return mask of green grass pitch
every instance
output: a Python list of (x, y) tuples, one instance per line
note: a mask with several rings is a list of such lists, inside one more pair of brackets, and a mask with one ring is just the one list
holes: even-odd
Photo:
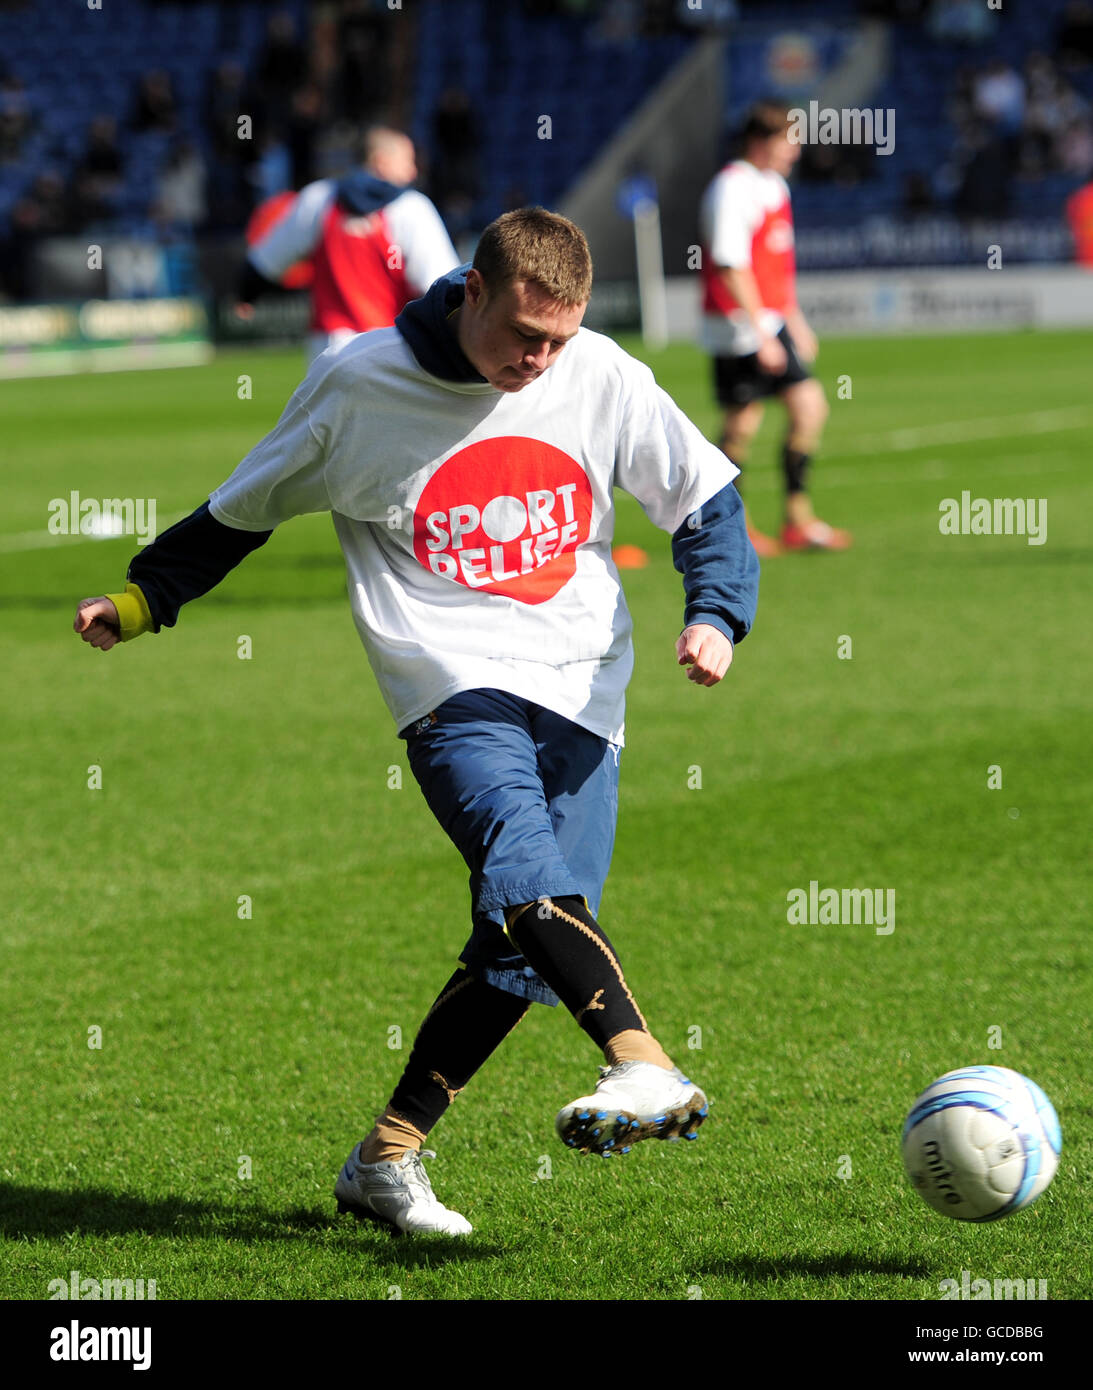
[[(70, 632), (76, 600), (121, 586), (134, 541), (46, 537), (52, 497), (156, 497), (160, 526), (194, 508), (275, 421), (301, 370), (298, 352), (236, 353), (188, 370), (0, 384), (6, 460), (0, 547), (5, 634), (6, 860), (2, 1002), (7, 1062), (0, 1149), (2, 1295), (42, 1300), (57, 1277), (144, 1278), (166, 1299), (599, 1299), (937, 1299), (944, 1278), (1045, 1278), (1052, 1300), (1090, 1297), (1091, 1128), (1088, 830), (1091, 661), (1089, 335), (1008, 335), (826, 342), (818, 367), (833, 408), (813, 484), (819, 512), (857, 538), (847, 555), (789, 556), (764, 564), (757, 624), (720, 688), (695, 689), (673, 661), (682, 596), (665, 537), (620, 496), (618, 538), (646, 548), (650, 565), (623, 575), (637, 630), (617, 849), (602, 913), (652, 1028), (711, 1095), (711, 1116), (696, 1145), (642, 1145), (623, 1161), (579, 1159), (554, 1138), (554, 1111), (593, 1082), (598, 1055), (565, 1013), (536, 1008), (434, 1130), (433, 1186), (476, 1227), (469, 1240), (413, 1243), (335, 1216), (331, 1187), (340, 1163), (389, 1096), (418, 1023), (466, 938), (465, 868), (421, 801), (351, 624), (339, 554), (328, 517), (293, 521), (169, 631), (100, 655)], [(915, 1093), (946, 1069), (989, 1061), (1032, 1075), (1057, 1105), (1065, 1137), (1059, 1175), (1037, 1205), (999, 1224), (970, 1226), (936, 1217), (908, 1188), (897, 1149), (902, 1118)], [(939, 534), (939, 502), (967, 488), (973, 496), (1046, 498), (1048, 540)], [(893, 889), (895, 930), (788, 923), (787, 893), (809, 885)], [(680, 345), (650, 359), (662, 383), (707, 433), (716, 428), (706, 361), (696, 350)], [(765, 530), (778, 524), (778, 414), (770, 411), (749, 467), (748, 500)]]

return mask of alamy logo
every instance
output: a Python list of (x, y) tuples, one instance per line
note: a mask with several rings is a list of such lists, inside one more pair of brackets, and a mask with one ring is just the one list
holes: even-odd
[(1047, 538), (1047, 498), (972, 498), (970, 490), (963, 490), (959, 499), (946, 497), (939, 504), (939, 532), (944, 535), (1026, 535), (1028, 545), (1043, 545)]
[(895, 893), (894, 889), (844, 888), (820, 888), (817, 880), (811, 880), (807, 889), (792, 889), (787, 894), (787, 921), (792, 924), (825, 925), (873, 925), (877, 935), (889, 935), (895, 930)]
[(789, 123), (787, 137), (791, 143), (815, 145), (875, 145), (878, 155), (888, 156), (894, 152), (895, 132), (895, 109), (820, 108), (818, 102), (814, 100), (809, 102), (808, 109), (794, 108), (788, 111)]
[(55, 535), (79, 535), (103, 537), (135, 535), (140, 546), (148, 545), (156, 536), (156, 499), (115, 498), (109, 499), (82, 498), (77, 491), (72, 491), (67, 498), (53, 498), (48, 503), (49, 517), (47, 524), (47, 533)]
[(83, 1300), (87, 1301), (132, 1300), (156, 1300), (156, 1281), (152, 1279), (112, 1279), (101, 1280), (90, 1276), (82, 1278), (79, 1270), (71, 1270), (68, 1278), (57, 1278), (50, 1281), (48, 1285), (49, 1300)]
[(972, 1301), (995, 1300), (1042, 1301), (1047, 1299), (1047, 1279), (1004, 1279), (996, 1278), (992, 1281), (985, 1278), (971, 1279), (970, 1271), (962, 1269), (960, 1281), (950, 1278), (939, 1282), (941, 1300), (955, 1300)]
[(72, 1320), (67, 1327), (63, 1326), (54, 1327), (51, 1331), (50, 1357), (55, 1361), (130, 1361), (134, 1370), (148, 1370), (151, 1364), (151, 1327), (108, 1327), (90, 1326), (81, 1328), (78, 1321)]

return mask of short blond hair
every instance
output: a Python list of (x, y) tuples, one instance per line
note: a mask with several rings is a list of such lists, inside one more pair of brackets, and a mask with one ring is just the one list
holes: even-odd
[(412, 144), (411, 137), (398, 129), (377, 124), (373, 124), (364, 128), (359, 137), (358, 144), (358, 157), (361, 164), (367, 165), (378, 155), (396, 150), (408, 143)]
[(586, 238), (579, 227), (567, 218), (537, 206), (514, 210), (500, 216), (483, 231), (474, 256), (473, 266), (480, 274), (488, 290), (494, 292), (517, 280), (528, 281), (540, 287), (550, 298), (568, 306), (586, 304), (589, 298), (592, 282), (592, 262)]

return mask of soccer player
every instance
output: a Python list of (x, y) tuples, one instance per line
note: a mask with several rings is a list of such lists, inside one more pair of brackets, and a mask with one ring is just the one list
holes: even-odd
[(776, 556), (784, 549), (846, 549), (852, 538), (816, 517), (805, 485), (808, 466), (829, 411), (822, 387), (807, 371), (817, 352), (816, 338), (796, 303), (793, 218), (786, 178), (800, 154), (800, 146), (788, 139), (789, 115), (785, 107), (762, 102), (751, 111), (743, 130), (743, 157), (728, 164), (709, 184), (701, 204), (703, 311), (703, 344), (714, 357), (715, 394), (724, 411), (722, 448), (735, 463), (743, 465), (762, 419), (764, 399), (777, 395), (787, 412), (787, 430), (782, 449), (786, 509), (780, 542), (755, 530), (749, 519), (748, 532), (760, 557)]
[(398, 313), (438, 278), (458, 266), (458, 258), (437, 209), (426, 196), (409, 186), (418, 177), (413, 143), (406, 134), (386, 127), (370, 127), (362, 137), (362, 167), (340, 180), (324, 179), (303, 187), (287, 213), (249, 251), (236, 293), (241, 306), (249, 306), (300, 261), (310, 259), (314, 271), (310, 287), (312, 307), (308, 359), (357, 333), (393, 324)]
[(83, 600), (73, 626), (100, 650), (175, 623), (181, 604), (205, 592), (292, 515), (330, 510), (345, 555), (353, 616), (423, 796), (470, 868), (472, 936), (425, 1018), (400, 1081), (371, 1131), (351, 1152), (334, 1189), (340, 1208), (408, 1230), (466, 1234), (468, 1221), (436, 1200), (421, 1160), (425, 1139), (453, 1100), (535, 1001), (564, 1004), (607, 1062), (597, 1088), (561, 1109), (555, 1125), (562, 1140), (583, 1152), (626, 1152), (637, 1140), (694, 1138), (708, 1105), (653, 1036), (626, 982), (617, 953), (596, 917), (613, 845), (626, 686), (632, 669), (631, 622), (611, 553), (615, 486), (633, 495), (671, 539), (687, 602), (674, 656), (692, 681), (707, 688), (721, 681), (753, 619), (759, 575), (730, 464), (656, 384), (650, 372), (609, 339), (580, 327), (592, 281), (587, 242), (574, 223), (537, 207), (508, 213), (486, 228), (471, 265), (442, 278), (389, 328), (360, 336), (314, 363), (276, 425), (204, 504), (133, 558), (125, 593)]

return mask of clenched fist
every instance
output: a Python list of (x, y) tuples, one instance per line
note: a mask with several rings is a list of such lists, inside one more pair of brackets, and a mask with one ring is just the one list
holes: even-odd
[(679, 664), (690, 668), (687, 672), (688, 679), (701, 685), (713, 686), (723, 678), (732, 662), (733, 656), (733, 644), (715, 627), (705, 624), (696, 624), (686, 628), (677, 640), (676, 649)]
[(105, 652), (121, 641), (119, 615), (113, 601), (103, 596), (81, 600), (78, 605), (73, 628), (85, 642)]

